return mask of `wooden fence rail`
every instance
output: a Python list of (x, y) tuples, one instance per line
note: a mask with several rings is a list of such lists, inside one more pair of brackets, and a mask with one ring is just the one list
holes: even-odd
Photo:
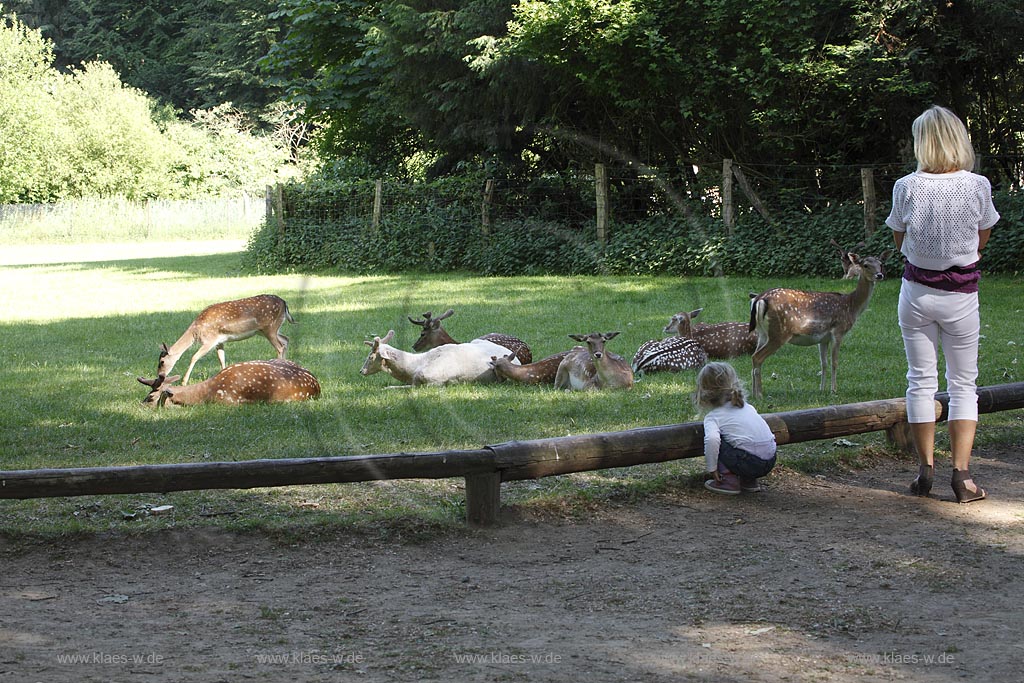
[[(474, 525), (493, 525), (499, 518), (501, 482), (697, 457), (703, 454), (703, 424), (689, 423), (615, 432), (502, 443), (478, 449), (435, 453), (366, 455), (293, 459), (267, 459), (226, 462), (55, 469), (0, 471), (0, 499), (13, 499), (214, 489), (233, 489), (394, 479), (466, 477), (467, 520)], [(895, 439), (906, 424), (905, 400), (901, 398), (841, 405), (764, 415), (780, 445), (886, 430)], [(1024, 382), (978, 388), (979, 411), (985, 413), (1024, 408)], [(939, 393), (935, 404), (937, 421), (945, 420), (949, 397)]]

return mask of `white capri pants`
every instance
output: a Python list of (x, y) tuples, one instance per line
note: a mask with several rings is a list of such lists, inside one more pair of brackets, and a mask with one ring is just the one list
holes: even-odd
[(949, 395), (948, 420), (978, 420), (978, 403), (976, 389), (980, 327), (979, 298), (977, 293), (947, 292), (902, 279), (898, 308), (898, 317), (904, 342), (908, 364), (907, 416), (910, 423), (935, 422), (934, 394), (938, 391), (938, 348), (940, 341), (945, 359), (947, 391)]

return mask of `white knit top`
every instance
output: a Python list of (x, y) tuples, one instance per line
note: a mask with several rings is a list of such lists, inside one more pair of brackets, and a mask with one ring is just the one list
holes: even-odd
[(901, 250), (911, 264), (920, 268), (942, 271), (954, 266), (966, 266), (976, 262), (980, 259), (978, 231), (990, 228), (1001, 218), (993, 205), (990, 181), (986, 177), (966, 171), (959, 171), (951, 173), (939, 174), (915, 172), (897, 180), (893, 192), (892, 210), (885, 223), (894, 231), (906, 233)]

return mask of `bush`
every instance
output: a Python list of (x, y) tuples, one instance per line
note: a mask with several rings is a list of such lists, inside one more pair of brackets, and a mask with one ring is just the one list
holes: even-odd
[[(863, 234), (863, 209), (859, 203), (840, 204), (812, 213), (800, 211), (779, 212), (770, 223), (757, 214), (742, 214), (730, 235), (718, 219), (695, 214), (688, 218), (660, 215), (632, 223), (613, 225), (609, 242), (603, 247), (596, 242), (590, 227), (576, 227), (536, 214), (543, 201), (530, 202), (529, 215), (496, 220), (487, 236), (481, 232), (479, 178), (473, 177), (402, 186), (386, 186), (387, 203), (377, 234), (370, 233), (373, 184), (367, 181), (321, 182), (287, 186), (285, 196), (286, 229), (281, 234), (275, 226), (264, 226), (249, 243), (249, 267), (259, 271), (336, 268), (348, 272), (430, 272), (467, 271), (496, 276), (600, 273), (630, 275), (714, 276), (718, 275), (840, 277), (843, 270), (833, 240), (849, 249), (864, 240), (863, 253), (875, 255), (893, 247), (892, 233), (879, 218), (879, 228), (866, 241)], [(1000, 193), (995, 200), (1002, 216), (985, 253), (984, 270), (994, 273), (1019, 273), (1024, 244), (1024, 202), (1019, 194)], [(894, 252), (887, 264), (890, 274), (902, 272), (902, 257)]]

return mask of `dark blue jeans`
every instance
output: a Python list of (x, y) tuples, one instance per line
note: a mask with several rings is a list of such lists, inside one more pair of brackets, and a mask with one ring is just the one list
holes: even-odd
[(745, 450), (733, 446), (723, 439), (720, 446), (719, 457), (719, 462), (731, 472), (742, 478), (756, 479), (767, 475), (773, 468), (776, 462), (775, 454), (768, 460), (764, 460)]

